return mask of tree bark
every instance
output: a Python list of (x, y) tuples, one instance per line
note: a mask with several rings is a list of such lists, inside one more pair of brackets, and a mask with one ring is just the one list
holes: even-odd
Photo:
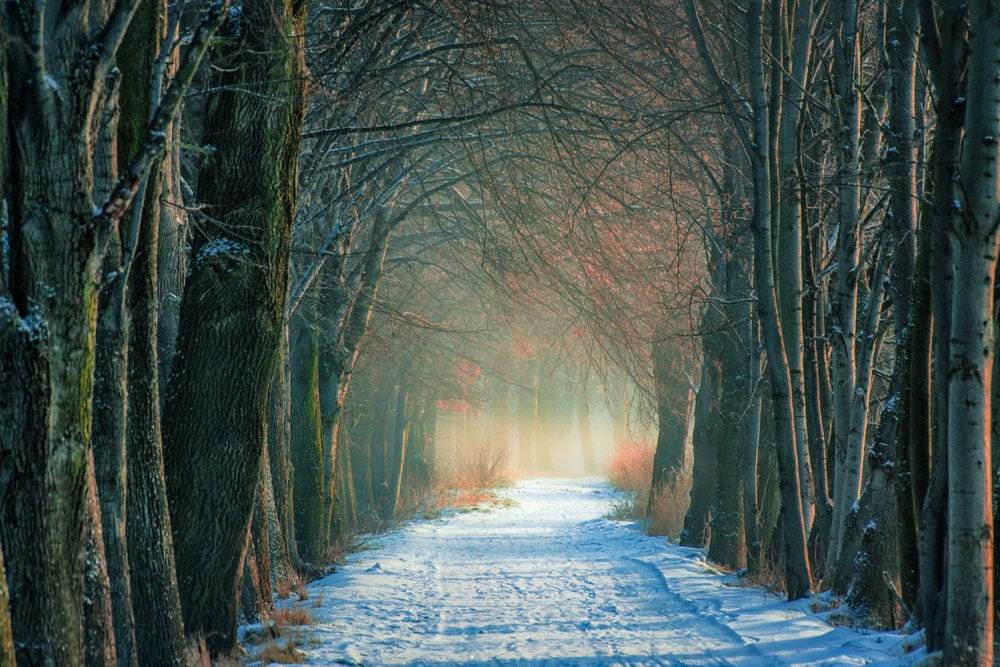
[(993, 3), (970, 3), (967, 103), (957, 191), (957, 206), (953, 206), (950, 231), (954, 272), (951, 318), (947, 441), (948, 445), (947, 612), (944, 649), (947, 664), (990, 665), (993, 661), (993, 547), (992, 467), (990, 446), (992, 365), (995, 352), (994, 327), (994, 293), (1000, 233), (1000, 202), (996, 201), (1000, 177), (998, 147), (1000, 139), (1000, 61), (996, 55), (1000, 39), (1000, 8)]
[(271, 619), (275, 612), (271, 580), (272, 574), (267, 513), (267, 498), (268, 490), (266, 486), (271, 482), (262, 475), (258, 484), (258, 492), (251, 524), (246, 563), (244, 569), (241, 591), (241, 609), (245, 620), (249, 622), (265, 622)]
[(132, 586), (132, 607), (135, 623), (137, 659), (141, 665), (185, 665), (183, 629), (164, 474), (159, 367), (157, 362), (158, 337), (157, 256), (162, 173), (158, 167), (147, 181), (138, 243), (128, 274), (128, 305), (131, 323), (128, 354), (127, 507), (126, 530)]
[(657, 441), (654, 455), (650, 499), (651, 508), (654, 495), (666, 484), (672, 475), (679, 475), (683, 470), (688, 417), (693, 393), (685, 375), (678, 341), (668, 336), (665, 326), (655, 328), (652, 345), (653, 371), (657, 410)]
[(74, 667), (84, 661), (85, 552), (88, 537), (100, 532), (87, 508), (91, 449), (92, 392), (97, 300), (104, 236), (116, 232), (95, 224), (93, 213), (96, 196), (93, 158), (98, 138), (96, 127), (104, 118), (104, 105), (113, 94), (105, 78), (111, 61), (99, 57), (80, 62), (78, 54), (99, 43), (113, 60), (121, 34), (100, 35), (111, 8), (110, 3), (67, 2), (54, 13), (46, 3), (6, 4), (1, 11), (6, 43), (31, 46), (8, 49), (2, 62), (8, 87), (4, 132), (7, 144), (4, 192), (8, 208), (9, 269), (0, 289), (0, 513), (0, 541), (6, 558), (12, 628), (19, 663)]
[(236, 646), (238, 594), (265, 439), (269, 392), (279, 351), (288, 277), (289, 236), (295, 209), (298, 152), (305, 93), (303, 50), (305, 3), (286, 0), (252, 0), (227, 22), (225, 41), (217, 46), (214, 92), (209, 102), (205, 141), (218, 148), (199, 175), (199, 192), (209, 218), (199, 228), (192, 246), (193, 259), (182, 302), (176, 353), (167, 393), (164, 434), (168, 492), (185, 629), (189, 636), (203, 637), (212, 656), (230, 654)]
[(87, 458), (87, 512), (90, 519), (86, 525), (84, 564), (84, 661), (89, 666), (111, 667), (117, 663), (112, 607), (111, 588), (105, 563), (104, 544), (101, 528), (100, 508), (92, 455)]
[(10, 616), (10, 602), (7, 587), (6, 571), (4, 566), (2, 549), (0, 552), (0, 665), (6, 666), (15, 664), (15, 657)]
[[(712, 515), (712, 504), (716, 491), (719, 453), (724, 444), (720, 440), (722, 421), (725, 417), (722, 413), (725, 388), (725, 377), (723, 373), (721, 327), (725, 326), (717, 304), (709, 303), (703, 316), (701, 324), (703, 354), (701, 378), (695, 403), (693, 446), (692, 488), (690, 494), (690, 504), (685, 515), (684, 526), (680, 535), (680, 545), (702, 548), (709, 542), (709, 521)], [(714, 264), (717, 266), (719, 259), (716, 253)]]
[(855, 389), (860, 386), (856, 355), (858, 287), (860, 238), (860, 132), (861, 128), (860, 57), (857, 4), (853, 2), (836, 3), (832, 14), (834, 54), (833, 68), (838, 130), (837, 138), (838, 228), (836, 242), (836, 286), (831, 315), (832, 356), (831, 373), (833, 380), (835, 468), (833, 492), (833, 515), (826, 564), (828, 569), (835, 567), (840, 557), (848, 512), (860, 496), (865, 436), (867, 393), (865, 389), (863, 406), (857, 403)]
[(299, 556), (313, 568), (323, 567), (325, 555), (324, 512), (324, 468), (318, 381), (319, 355), (319, 334), (315, 295), (307, 295), (307, 301), (299, 308), (290, 325), (291, 354), (290, 443), (295, 532)]
[[(934, 82), (936, 123), (930, 158), (927, 203), (922, 210), (921, 226), (928, 228), (930, 313), (932, 347), (929, 351), (929, 418), (926, 434), (917, 424), (913, 468), (915, 493), (921, 494), (920, 570), (921, 616), (926, 631), (928, 650), (935, 651), (944, 648), (947, 556), (945, 523), (948, 512), (947, 460), (948, 404), (949, 349), (946, 342), (951, 334), (951, 299), (954, 282), (948, 226), (950, 221), (965, 115), (966, 3), (950, 0), (937, 6), (928, 0), (920, 2), (921, 26), (928, 64)], [(917, 415), (920, 405), (914, 404), (913, 409)], [(925, 315), (915, 310), (915, 318)], [(915, 363), (923, 364), (918, 354)], [(922, 445), (925, 434), (927, 446)]]

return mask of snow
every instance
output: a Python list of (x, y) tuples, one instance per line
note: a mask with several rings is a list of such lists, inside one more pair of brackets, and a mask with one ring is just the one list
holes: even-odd
[(738, 586), (736, 579), (707, 563), (701, 550), (682, 548), (643, 534), (635, 523), (603, 519), (617, 496), (599, 479), (541, 479), (524, 481), (502, 493), (511, 500), (510, 507), (454, 514), (441, 519), (416, 522), (376, 539), (375, 548), (356, 554), (343, 568), (309, 586), (309, 599), (299, 603), (317, 620), (301, 649), (311, 665), (352, 664), (383, 665), (505, 664), (523, 666), (541, 664), (598, 665), (887, 665), (912, 664), (925, 653), (913, 636), (834, 627), (809, 608), (828, 604), (828, 598), (787, 602), (761, 589)]
[(250, 249), (245, 245), (232, 239), (225, 237), (216, 237), (204, 245), (199, 251), (196, 258), (197, 262), (201, 262), (213, 257), (221, 255), (234, 256), (246, 256), (250, 254)]

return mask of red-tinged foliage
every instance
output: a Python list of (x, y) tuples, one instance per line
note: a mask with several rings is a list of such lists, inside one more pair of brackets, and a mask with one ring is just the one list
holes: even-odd
[(655, 444), (635, 441), (631, 441), (622, 444), (617, 448), (608, 466), (608, 481), (615, 490), (642, 494), (647, 493), (652, 479), (653, 461), (655, 449)]

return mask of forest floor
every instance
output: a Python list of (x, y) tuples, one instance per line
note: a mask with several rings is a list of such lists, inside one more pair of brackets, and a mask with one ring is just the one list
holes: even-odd
[(819, 599), (787, 603), (762, 589), (747, 587), (705, 562), (703, 551), (679, 547), (643, 534), (635, 523), (604, 519), (619, 496), (598, 479), (538, 479), (523, 481), (499, 494), (511, 500), (489, 509), (452, 513), (437, 519), (413, 522), (400, 530), (373, 538), (370, 549), (352, 555), (342, 569), (308, 586), (309, 598), (295, 604), (307, 610), (316, 623), (302, 629), (297, 644), (306, 664), (423, 665), (716, 665), (811, 665), (912, 664), (925, 654), (918, 637), (833, 626), (828, 619), (837, 612), (813, 613), (828, 601)]

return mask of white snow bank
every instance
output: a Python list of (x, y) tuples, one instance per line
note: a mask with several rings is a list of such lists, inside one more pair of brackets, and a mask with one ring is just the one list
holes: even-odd
[(378, 665), (722, 665), (910, 665), (925, 654), (922, 649), (907, 653), (915, 639), (901, 634), (834, 628), (810, 611), (810, 600), (788, 603), (760, 589), (732, 586), (734, 579), (721, 574), (705, 562), (702, 551), (674, 546), (642, 534), (634, 524), (603, 519), (616, 495), (600, 480), (541, 480), (524, 481), (504, 493), (516, 503), (511, 507), (415, 523), (378, 539), (374, 549), (357, 554), (343, 569), (309, 586), (310, 599), (302, 602), (318, 623), (308, 631), (310, 643), (300, 648), (312, 665), (353, 664)]

